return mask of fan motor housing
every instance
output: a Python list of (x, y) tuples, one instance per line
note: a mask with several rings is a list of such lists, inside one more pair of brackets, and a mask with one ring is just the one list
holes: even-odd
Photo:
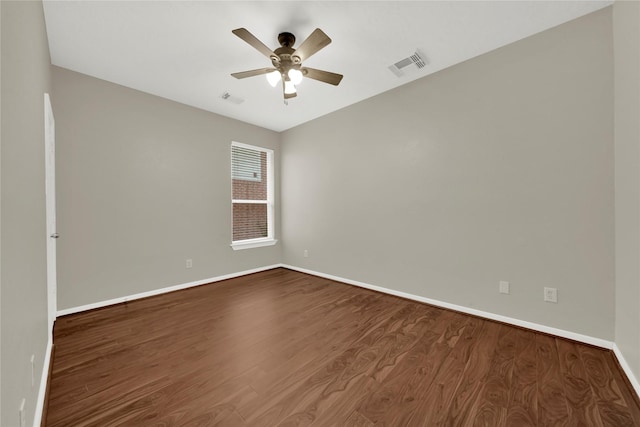
[(278, 59), (272, 57), (272, 63), (274, 67), (282, 71), (287, 71), (291, 68), (295, 68), (295, 65), (300, 65), (294, 61), (292, 55), (295, 51), (295, 49), (288, 47), (283, 46), (275, 50), (274, 52)]

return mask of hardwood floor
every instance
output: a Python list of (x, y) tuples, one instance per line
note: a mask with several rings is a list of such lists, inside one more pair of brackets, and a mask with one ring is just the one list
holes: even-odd
[(635, 394), (623, 376), (611, 352), (581, 344), (287, 270), (278, 269), (57, 319), (54, 334), (55, 349), (46, 420), (46, 426), (374, 426), (640, 426), (640, 410)]

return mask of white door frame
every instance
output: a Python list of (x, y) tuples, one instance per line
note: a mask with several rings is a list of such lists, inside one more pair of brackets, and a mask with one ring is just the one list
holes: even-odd
[(48, 319), (49, 333), (52, 333), (54, 322), (56, 318), (57, 306), (57, 242), (56, 213), (55, 176), (55, 122), (51, 105), (49, 94), (45, 92), (44, 97), (45, 148), (45, 180), (46, 202), (47, 264), (47, 285)]

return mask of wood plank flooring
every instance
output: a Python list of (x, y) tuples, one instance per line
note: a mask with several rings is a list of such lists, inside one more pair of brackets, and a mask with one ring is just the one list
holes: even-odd
[(581, 344), (280, 268), (208, 285), (59, 318), (54, 330), (55, 351), (45, 426), (351, 426), (640, 426), (640, 410), (636, 397), (611, 352)]

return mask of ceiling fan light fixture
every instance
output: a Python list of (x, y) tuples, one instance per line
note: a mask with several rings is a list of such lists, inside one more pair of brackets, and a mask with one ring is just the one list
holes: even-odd
[(323, 31), (317, 28), (296, 48), (294, 48), (295, 38), (293, 34), (286, 32), (278, 34), (278, 41), (281, 46), (273, 51), (258, 39), (245, 28), (237, 28), (231, 32), (270, 59), (272, 67), (245, 71), (231, 74), (234, 78), (241, 79), (265, 74), (269, 84), (274, 87), (281, 81), (284, 94), (285, 105), (289, 99), (297, 96), (296, 85), (300, 84), (304, 77), (337, 86), (342, 79), (342, 75), (326, 71), (303, 67), (302, 63), (329, 44), (331, 40)]
[(287, 79), (284, 83), (284, 93), (287, 94), (294, 94), (296, 93), (296, 89), (294, 84), (291, 80)]
[(281, 73), (277, 70), (275, 70), (271, 72), (266, 74), (266, 78), (269, 84), (273, 87), (275, 87), (279, 82), (281, 78)]
[(300, 70), (291, 68), (288, 72), (288, 76), (291, 81), (294, 85), (297, 85), (301, 83), (303, 78), (303, 74)]

